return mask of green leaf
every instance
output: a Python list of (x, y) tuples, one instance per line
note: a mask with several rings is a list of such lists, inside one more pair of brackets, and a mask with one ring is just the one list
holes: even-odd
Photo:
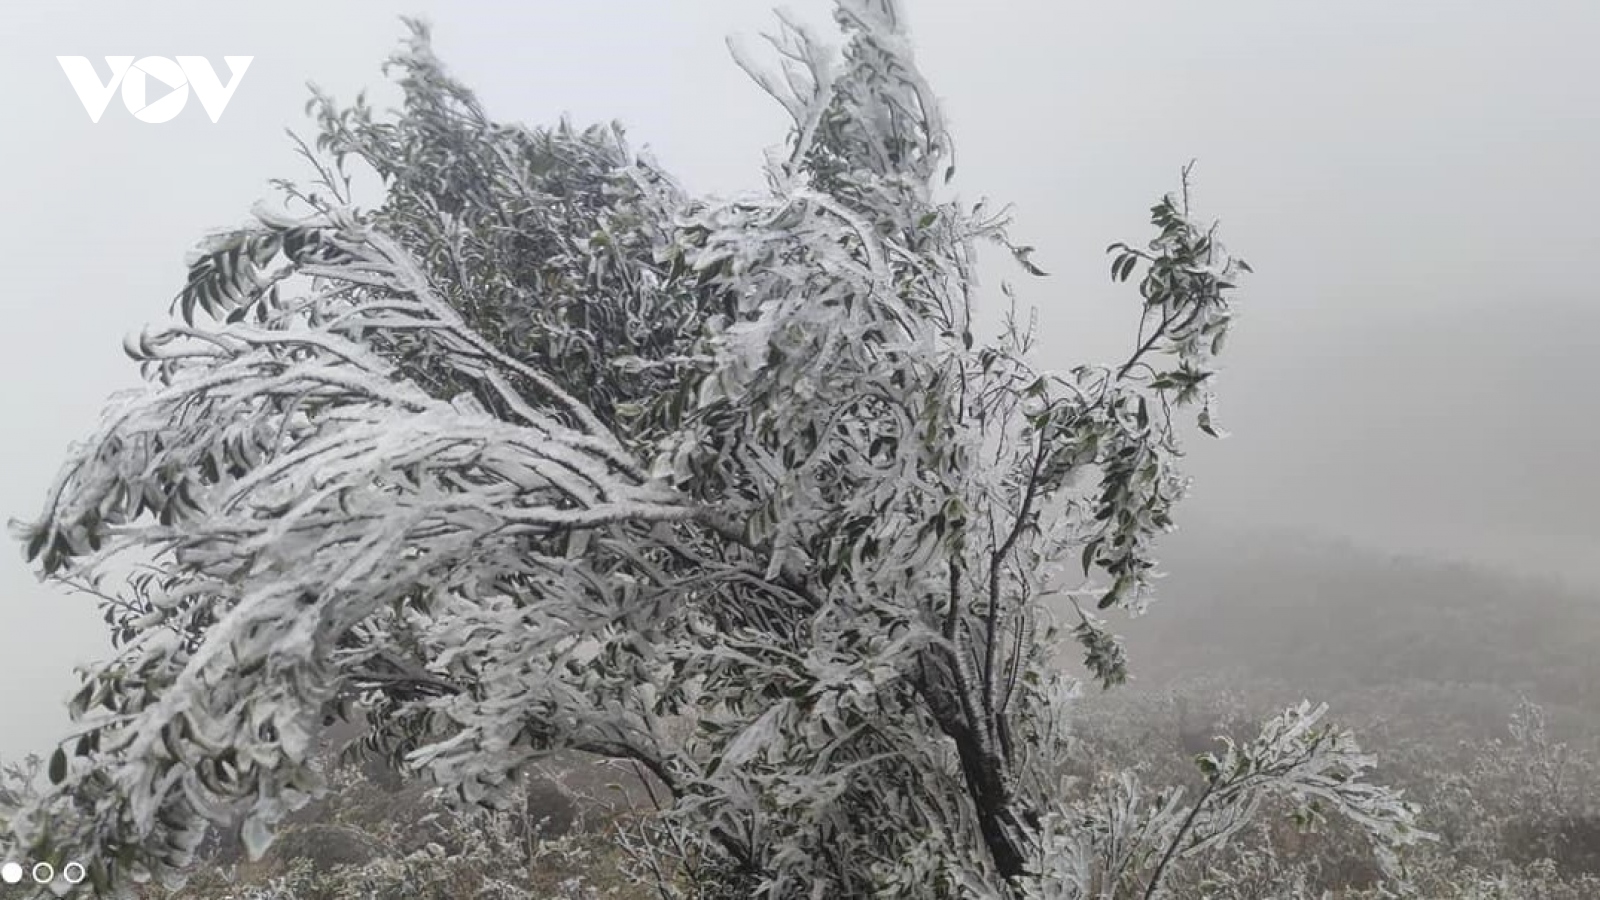
[(57, 747), (50, 759), (48, 770), (48, 776), (51, 784), (58, 785), (65, 781), (67, 773), (67, 757), (63, 747)]
[(49, 539), (49, 530), (42, 527), (37, 527), (32, 532), (26, 548), (26, 561), (31, 562), (37, 558)]
[(1126, 591), (1130, 580), (1126, 575), (1118, 577), (1111, 587), (1097, 603), (1097, 609), (1104, 610), (1109, 608), (1118, 602)]
[(1022, 266), (1029, 274), (1040, 277), (1044, 277), (1049, 274), (1031, 262), (1029, 258), (1035, 249), (1032, 245), (1012, 248), (1013, 255)]
[[(92, 682), (84, 685), (69, 703), (69, 711), (73, 714), (74, 718), (86, 711), (92, 703), (94, 686)], [(109, 620), (110, 613), (109, 609), (107, 615)]]

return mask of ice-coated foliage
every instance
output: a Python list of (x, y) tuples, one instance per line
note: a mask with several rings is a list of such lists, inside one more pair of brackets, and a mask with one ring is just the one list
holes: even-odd
[[(1102, 896), (1105, 888), (1075, 875), (1138, 858), (1160, 870), (1225, 838), (1263, 793), (1290, 791), (1359, 817), (1382, 843), (1408, 841), (1412, 811), (1392, 793), (1362, 783), (1363, 759), (1307, 707), (1268, 724), (1260, 741), (1205, 761), (1210, 788), (1191, 805), (1123, 779), (1086, 805), (1063, 796), (1057, 779), (1074, 682), (1053, 667), (1057, 636), (1075, 638), (1096, 681), (1118, 683), (1125, 660), (1097, 613), (1142, 606), (1151, 587), (1152, 547), (1184, 491), (1176, 415), (1188, 409), (1211, 434), (1211, 385), (1241, 263), (1189, 216), (1187, 189), (1153, 206), (1154, 241), (1111, 247), (1113, 279), (1138, 283), (1138, 335), (1127, 359), (1052, 373), (1031, 366), (1026, 328), (991, 339), (974, 331), (976, 248), (995, 242), (1042, 276), (1000, 217), (943, 196), (953, 174), (951, 138), (911, 54), (903, 12), (894, 0), (839, 0), (840, 47), (787, 18), (771, 40), (777, 66), (737, 57), (795, 120), (785, 150), (769, 159), (766, 189), (732, 199), (690, 197), (614, 128), (529, 129), (495, 123), (431, 56), (423, 27), (396, 60), (405, 104), (391, 115), (315, 97), (317, 190), (280, 185), (302, 217), (261, 208), (250, 226), (209, 239), (194, 253), (173, 323), (128, 342), (148, 385), (113, 402), (95, 435), (74, 450), (25, 542), (46, 574), (100, 593), (119, 653), (87, 673), (72, 710), (79, 730), (48, 765), (52, 789), (9, 822), (12, 840), (39, 858), (80, 858), (100, 888), (180, 872), (228, 802), (250, 801), (243, 841), (257, 855), (282, 817), (320, 790), (313, 745), (330, 711), (363, 705), (375, 744), (471, 803), (495, 805), (519, 769), (558, 748), (633, 761), (662, 794), (662, 814), (634, 845), (666, 893), (727, 898)], [(364, 210), (348, 194), (352, 161), (382, 179), (383, 202)], [(1086, 602), (1062, 631), (1040, 605), (1052, 595)]]
[[(1081, 898), (1164, 897), (1173, 865), (1220, 847), (1254, 821), (1263, 801), (1278, 795), (1295, 803), (1294, 820), (1301, 828), (1316, 829), (1331, 809), (1358, 824), (1371, 839), (1381, 867), (1393, 876), (1404, 875), (1394, 850), (1425, 837), (1393, 791), (1362, 780), (1376, 762), (1359, 749), (1350, 733), (1321, 723), (1328, 708), (1302, 703), (1267, 722), (1256, 739), (1243, 745), (1225, 736), (1219, 737), (1220, 751), (1197, 756), (1204, 786), (1193, 800), (1187, 802), (1182, 788), (1148, 791), (1132, 771), (1121, 772), (1093, 793), (1087, 804), (1051, 815), (1042, 831), (1034, 877), (1026, 882), (1023, 895), (1031, 900), (1077, 900)], [(1406, 887), (1402, 878), (1396, 877), (1396, 887)]]

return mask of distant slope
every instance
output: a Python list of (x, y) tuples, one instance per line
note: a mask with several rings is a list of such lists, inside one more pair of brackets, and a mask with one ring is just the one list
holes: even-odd
[(1476, 561), (1553, 580), (1600, 587), (1600, 479), (1594, 472), (1600, 456), (1600, 303), (1576, 300), (1561, 302), (1510, 297), (1422, 312), (1399, 303), (1392, 310), (1305, 317), (1264, 305), (1242, 319), (1219, 386), (1222, 422), (1234, 435), (1228, 441), (1193, 440), (1189, 469), (1198, 481), (1181, 520), (1197, 514), (1223, 523), (1284, 524), (1358, 537), (1363, 544)]
[(1241, 672), (1323, 697), (1417, 683), (1491, 686), (1499, 693), (1526, 693), (1542, 701), (1600, 712), (1600, 597), (1461, 565), (1379, 555), (1352, 547), (1293, 536), (1213, 532), (1176, 534), (1164, 545), (1163, 563), (1170, 576), (1161, 582), (1160, 600), (1144, 618), (1114, 622), (1127, 639), (1135, 670), (1147, 683), (1221, 672)]

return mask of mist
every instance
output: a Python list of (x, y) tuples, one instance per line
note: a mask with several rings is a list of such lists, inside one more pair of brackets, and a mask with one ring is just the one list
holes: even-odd
[[(1530, 608), (1558, 618), (1600, 603), (1600, 491), (1597, 404), (1600, 310), (1586, 262), (1600, 238), (1600, 101), (1600, 4), (1546, 0), (1520, 5), (1360, 0), (1318, 7), (1253, 0), (1125, 5), (911, 0), (918, 56), (948, 109), (962, 197), (1015, 205), (1014, 236), (1050, 275), (1033, 278), (996, 253), (981, 274), (990, 328), (1003, 312), (1002, 281), (1037, 310), (1041, 364), (1057, 368), (1125, 354), (1140, 310), (1135, 291), (1108, 278), (1107, 243), (1148, 239), (1148, 209), (1194, 160), (1193, 201), (1253, 267), (1217, 388), (1226, 439), (1189, 438), (1192, 496), (1179, 510), (1172, 583), (1151, 621), (1193, 598), (1206, 611), (1226, 604), (1217, 570), (1259, 534), (1312, 542), (1353, 568), (1399, 557), (1562, 593), (1564, 606)], [(91, 432), (109, 395), (140, 383), (121, 340), (167, 315), (191, 244), (210, 231), (239, 224), (275, 178), (306, 174), (284, 129), (307, 133), (308, 81), (346, 100), (364, 88), (382, 105), (395, 96), (379, 67), (403, 37), (402, 14), (431, 21), (437, 53), (501, 121), (619, 121), (692, 191), (723, 194), (761, 187), (761, 155), (784, 134), (784, 114), (731, 61), (724, 38), (752, 39), (773, 21), (765, 4), (728, 0), (586, 4), (290, 2), (263, 5), (54, 3), (9, 8), (0, 36), (0, 75), (13, 87), (0, 154), (0, 258), (6, 271), (1, 510), (15, 521), (36, 518), (68, 445)], [(39, 582), (17, 544), (0, 566), (10, 640), (0, 659), (0, 759), (48, 748), (68, 726), (64, 703), (77, 684), (72, 668), (111, 652), (94, 600)], [(100, 123), (91, 122), (54, 57), (87, 55), (104, 78), (103, 55), (202, 55), (255, 57), (220, 122), (209, 122), (195, 101), (172, 123), (141, 124), (114, 97)], [(1152, 626), (1135, 641), (1146, 657), (1162, 657), (1184, 634)], [(825, 25), (828, 3), (791, 3), (802, 19)]]

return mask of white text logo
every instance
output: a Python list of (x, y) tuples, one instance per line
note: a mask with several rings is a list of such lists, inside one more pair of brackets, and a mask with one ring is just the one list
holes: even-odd
[[(192, 87), (213, 123), (218, 121), (252, 60), (252, 56), (223, 56), (230, 72), (230, 81), (224, 86), (207, 59), (199, 56), (179, 56), (176, 60), (155, 56), (136, 59), (131, 56), (105, 56), (112, 78), (103, 83), (88, 58), (80, 56), (58, 56), (58, 60), (93, 122), (97, 124), (119, 85), (124, 105), (138, 120), (149, 123), (164, 123), (176, 117), (185, 107)], [(164, 95), (152, 97), (162, 89), (167, 90)], [(153, 81), (158, 89), (151, 91)]]

